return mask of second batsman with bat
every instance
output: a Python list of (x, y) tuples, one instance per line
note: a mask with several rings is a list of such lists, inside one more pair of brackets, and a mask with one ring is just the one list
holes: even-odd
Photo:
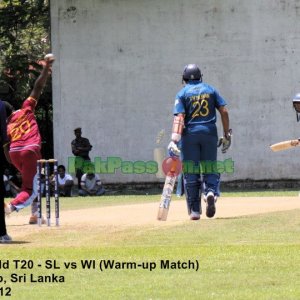
[[(226, 107), (227, 103), (219, 94), (214, 87), (202, 82), (202, 75), (199, 67), (194, 64), (190, 64), (184, 67), (182, 78), (183, 88), (177, 93), (174, 106), (174, 120), (171, 141), (168, 147), (170, 156), (178, 156), (180, 151), (177, 146), (181, 139), (181, 148), (184, 168), (184, 179), (188, 211), (191, 220), (200, 220), (201, 211), (201, 199), (202, 187), (204, 193), (206, 205), (206, 216), (211, 218), (215, 215), (216, 209), (215, 205), (217, 198), (220, 194), (219, 188), (220, 182), (220, 173), (209, 173), (201, 171), (201, 164), (207, 162), (217, 162), (217, 147), (222, 145), (222, 152), (225, 153), (231, 145), (231, 131), (229, 128), (229, 115)], [(218, 146), (218, 137), (216, 123), (216, 110), (220, 112), (224, 135), (220, 140)], [(193, 166), (192, 171), (188, 168), (185, 168), (185, 164), (192, 162)], [(199, 173), (194, 171), (199, 169)]]

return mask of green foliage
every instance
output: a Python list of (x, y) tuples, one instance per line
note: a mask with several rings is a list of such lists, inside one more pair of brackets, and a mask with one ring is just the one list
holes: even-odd
[[(0, 2), (0, 95), (1, 99), (8, 101), (16, 108), (19, 108), (23, 101), (30, 93), (34, 83), (41, 70), (39, 60), (43, 58), (45, 54), (50, 52), (50, 21), (49, 0), (4, 0)], [(44, 144), (49, 146), (43, 150), (43, 156), (49, 158), (52, 154), (53, 135), (52, 124), (52, 103), (51, 80), (49, 80), (40, 99), (36, 112), (36, 116), (39, 123), (40, 129)]]
[(33, 0), (26, 1), (22, 0), (3, 0), (0, 5), (0, 53), (1, 57), (0, 74), (0, 78), (1, 82), (6, 84), (9, 88), (9, 99), (14, 105), (19, 104), (28, 94), (40, 68), (37, 62), (38, 59), (42, 58), (49, 48), (50, 43), (49, 36), (50, 21), (49, 16), (49, 1)]

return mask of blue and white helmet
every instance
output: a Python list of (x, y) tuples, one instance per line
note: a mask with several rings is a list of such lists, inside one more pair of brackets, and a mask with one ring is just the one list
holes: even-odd
[(296, 111), (296, 112), (300, 113), (300, 93), (298, 93), (294, 96), (293, 101), (293, 105)]

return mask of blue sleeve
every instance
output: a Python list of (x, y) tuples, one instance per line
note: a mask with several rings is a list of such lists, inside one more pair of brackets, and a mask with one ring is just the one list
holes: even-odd
[(1, 137), (0, 139), (3, 145), (9, 141), (7, 134), (6, 114), (6, 112), (5, 107), (2, 101), (0, 101), (0, 137)]
[(185, 113), (185, 108), (182, 100), (183, 98), (183, 94), (182, 89), (181, 91), (177, 93), (175, 100), (173, 111), (173, 114), (176, 115), (180, 113), (184, 113), (185, 115), (186, 111)]
[(226, 106), (227, 104), (226, 100), (219, 95), (218, 91), (215, 90), (214, 92), (215, 96), (216, 107), (218, 108), (222, 106)]

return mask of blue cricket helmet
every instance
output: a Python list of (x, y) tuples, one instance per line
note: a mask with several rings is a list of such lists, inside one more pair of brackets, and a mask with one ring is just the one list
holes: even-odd
[(186, 81), (194, 80), (198, 80), (202, 81), (202, 76), (200, 68), (195, 64), (189, 64), (185, 66), (182, 77), (182, 80), (188, 82)]

